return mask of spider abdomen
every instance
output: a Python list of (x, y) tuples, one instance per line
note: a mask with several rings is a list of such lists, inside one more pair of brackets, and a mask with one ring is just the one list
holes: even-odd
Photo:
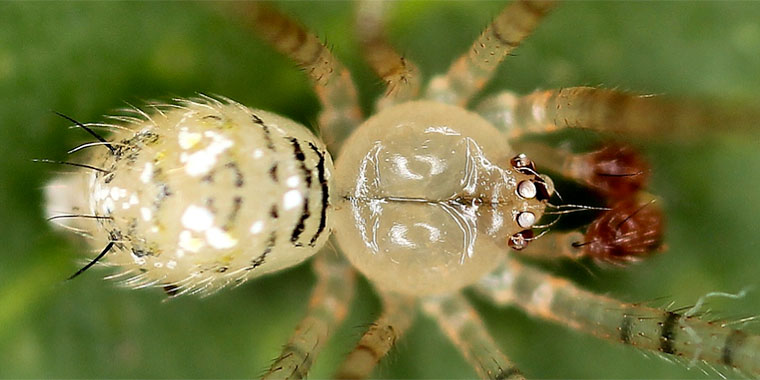
[[(518, 183), (534, 180), (535, 175), (518, 172), (510, 164), (511, 153), (505, 139), (484, 119), (459, 107), (426, 101), (417, 101), (394, 106), (374, 116), (359, 127), (345, 143), (336, 167), (336, 188), (341, 201), (337, 217), (336, 234), (341, 247), (350, 261), (379, 287), (409, 294), (427, 294), (453, 291), (471, 284), (498, 265), (510, 236), (531, 227), (543, 211), (543, 204), (534, 197), (525, 198), (518, 194)], [(518, 216), (524, 213), (532, 218), (531, 222), (518, 221)]]
[(205, 102), (185, 102), (179, 106), (163, 108), (113, 137), (114, 152), (104, 151), (92, 159), (92, 164), (105, 170), (94, 174), (89, 191), (91, 212), (104, 218), (98, 220), (101, 229), (114, 248), (106, 257), (108, 262), (136, 275), (128, 285), (156, 284), (176, 292), (200, 290), (209, 291), (299, 263), (317, 252), (330, 234), (330, 188), (332, 161), (323, 144), (304, 127), (292, 121), (268, 112), (249, 109), (237, 103)]

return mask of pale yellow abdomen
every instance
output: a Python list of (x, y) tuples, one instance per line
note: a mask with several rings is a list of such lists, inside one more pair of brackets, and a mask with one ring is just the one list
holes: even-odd
[(331, 233), (330, 187), (332, 162), (323, 143), (304, 127), (290, 120), (265, 111), (253, 110), (238, 104), (204, 101), (163, 108), (146, 120), (135, 122), (112, 138), (115, 154), (105, 149), (89, 161), (108, 172), (94, 172), (87, 189), (71, 188), (65, 191), (85, 191), (89, 198), (90, 213), (108, 218), (98, 220), (98, 230), (90, 232), (101, 237), (96, 244), (113, 241), (114, 247), (104, 260), (133, 275), (128, 284), (134, 286), (152, 284), (169, 288), (173, 293), (187, 291), (208, 291), (297, 264), (316, 253)]

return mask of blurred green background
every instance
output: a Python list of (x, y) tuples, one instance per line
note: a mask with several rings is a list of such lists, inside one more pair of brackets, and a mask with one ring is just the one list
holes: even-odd
[[(295, 67), (208, 4), (186, 3), (86, 2), (66, 3), (0, 2), (0, 265), (0, 377), (112, 378), (241, 378), (261, 374), (302, 315), (313, 279), (306, 265), (203, 299), (189, 297), (168, 301), (159, 290), (128, 291), (101, 279), (107, 272), (96, 269), (71, 282), (63, 281), (89, 256), (86, 246), (51, 230), (42, 217), (42, 186), (60, 169), (30, 162), (31, 158), (65, 159), (65, 151), (88, 138), (49, 111), (54, 109), (83, 121), (103, 121), (102, 115), (125, 104), (192, 96), (198, 92), (223, 95), (253, 107), (269, 109), (313, 126), (318, 106), (305, 78)], [(597, 85), (671, 96), (742, 101), (760, 98), (760, 2), (571, 2), (558, 9), (503, 67), (490, 91), (507, 88), (520, 92), (573, 85)], [(648, 142), (643, 146), (655, 169), (653, 189), (664, 197), (668, 220), (668, 253), (625, 269), (587, 271), (574, 264), (556, 268), (587, 287), (629, 301), (649, 301), (654, 306), (690, 305), (709, 291), (737, 291), (749, 285), (756, 289), (741, 300), (713, 302), (714, 316), (737, 318), (760, 314), (760, 133), (750, 137), (734, 136), (726, 136), (686, 146), (673, 142)], [(514, 309), (501, 310), (476, 300), (489, 327), (508, 355), (532, 378), (702, 378), (702, 372), (534, 319)], [(395, 44), (427, 74), (443, 71), (503, 6), (503, 2), (405, 2), (391, 12), (390, 35)], [(385, 378), (456, 378), (476, 376), (428, 319), (421, 318), (374, 375)], [(352, 6), (342, 2), (285, 3), (280, 6), (325, 38), (355, 75), (366, 108), (383, 89), (359, 57), (352, 31)], [(366, 283), (362, 283), (348, 319), (316, 363), (311, 378), (327, 377), (378, 311), (377, 300)]]

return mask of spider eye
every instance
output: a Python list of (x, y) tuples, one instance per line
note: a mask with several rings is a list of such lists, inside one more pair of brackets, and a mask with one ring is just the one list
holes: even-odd
[(538, 191), (536, 186), (531, 180), (526, 180), (519, 183), (517, 189), (517, 194), (521, 197), (525, 199), (531, 199), (537, 196)]
[(522, 212), (517, 215), (516, 220), (519, 226), (523, 228), (528, 228), (532, 226), (535, 222), (536, 220), (536, 215), (531, 212)]
[(532, 230), (524, 230), (511, 236), (507, 245), (514, 250), (521, 250), (525, 248), (532, 239), (534, 235)]
[(510, 160), (511, 165), (519, 172), (525, 174), (535, 174), (535, 166), (533, 162), (524, 154), (519, 154)]

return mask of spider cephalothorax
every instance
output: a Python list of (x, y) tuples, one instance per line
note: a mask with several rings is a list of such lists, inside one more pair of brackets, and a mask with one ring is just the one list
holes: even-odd
[[(760, 373), (760, 337), (719, 324), (702, 321), (691, 311), (683, 313), (629, 304), (581, 290), (570, 282), (526, 266), (512, 257), (518, 251), (548, 257), (588, 255), (600, 261), (621, 262), (642, 258), (661, 245), (662, 216), (646, 188), (646, 164), (627, 148), (609, 146), (597, 153), (578, 156), (553, 147), (530, 159), (509, 146), (523, 136), (576, 128), (637, 134), (680, 133), (694, 123), (737, 122), (726, 115), (610, 90), (586, 87), (541, 91), (520, 97), (507, 91), (484, 99), (471, 111), (465, 107), (498, 67), (555, 5), (553, 1), (517, 0), (496, 17), (469, 50), (444, 74), (433, 77), (423, 92), (416, 66), (395, 52), (382, 38), (381, 7), (371, 1), (361, 5), (359, 31), (368, 61), (389, 87), (374, 116), (363, 118), (349, 73), (317, 38), (275, 10), (255, 4), (238, 5), (237, 13), (267, 41), (301, 65), (310, 77), (324, 109), (319, 119), (322, 141), (292, 120), (225, 100), (205, 98), (136, 110), (109, 142), (97, 135), (103, 150), (84, 163), (83, 178), (59, 179), (50, 188), (49, 210), (83, 218), (71, 224), (105, 247), (99, 256), (132, 276), (126, 283), (134, 287), (159, 285), (170, 295), (211, 291), (296, 264), (316, 254), (313, 263), (317, 281), (307, 315), (264, 377), (304, 378), (321, 348), (345, 316), (353, 292), (354, 268), (367, 277), (383, 299), (384, 311), (339, 368), (337, 377), (365, 378), (415, 318), (418, 306), (435, 320), (482, 377), (505, 379), (523, 377), (497, 346), (461, 290), (470, 285), (496, 305), (512, 304), (531, 314), (625, 344), (693, 360), (728, 365), (756, 375)], [(584, 232), (545, 234), (553, 224), (537, 224), (549, 207), (555, 215), (572, 206), (548, 202), (555, 192), (552, 180), (537, 171), (542, 165), (600, 192), (609, 206)], [(329, 247), (320, 251), (331, 232), (346, 259)], [(62, 184), (70, 196), (58, 196)], [(337, 156), (334, 171), (329, 150)]]

